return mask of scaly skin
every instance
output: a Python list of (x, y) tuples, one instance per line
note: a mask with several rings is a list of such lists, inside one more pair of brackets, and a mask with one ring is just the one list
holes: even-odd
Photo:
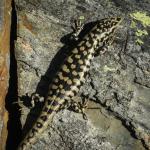
[(81, 86), (85, 81), (85, 77), (87, 72), (88, 72), (91, 62), (91, 61), (94, 57), (95, 54), (98, 53), (104, 49), (108, 44), (111, 40), (122, 19), (119, 17), (115, 17), (117, 18), (108, 18), (98, 21), (97, 22), (97, 23), (91, 30), (72, 51), (68, 57), (64, 60), (64, 62), (49, 87), (49, 91), (45, 100), (45, 104), (41, 113), (34, 125), (20, 144), (18, 148), (18, 150), (29, 150), (32, 144), (34, 144), (40, 135), (46, 128), (53, 117), (64, 103), (67, 100), (69, 100), (77, 94)]

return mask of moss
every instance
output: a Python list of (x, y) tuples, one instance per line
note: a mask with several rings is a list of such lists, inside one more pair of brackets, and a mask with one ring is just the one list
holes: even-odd
[(136, 22), (132, 20), (130, 27), (132, 28), (136, 28)]
[(107, 66), (106, 64), (103, 69), (104, 69), (104, 72), (108, 72), (108, 71), (112, 72), (118, 70), (116, 68), (112, 68)]
[(146, 30), (142, 30), (138, 29), (136, 33), (136, 36), (140, 37), (141, 36), (148, 35), (148, 32)]
[[(142, 45), (144, 42), (142, 40), (143, 37), (147, 35), (148, 35), (148, 33), (145, 28), (150, 26), (150, 17), (148, 16), (147, 15), (145, 12), (137, 12), (130, 14), (130, 15), (133, 19), (131, 23), (130, 27), (135, 29), (135, 33), (137, 37), (136, 42), (137, 43), (140, 45)], [(140, 22), (143, 26), (144, 29), (143, 30), (138, 28), (137, 25), (138, 22)]]
[(143, 26), (145, 27), (150, 26), (150, 17), (148, 16), (147, 15), (145, 12), (136, 12), (129, 15), (136, 20), (140, 21)]
[(142, 45), (144, 42), (139, 38), (137, 38), (136, 43), (139, 43), (137, 44)]

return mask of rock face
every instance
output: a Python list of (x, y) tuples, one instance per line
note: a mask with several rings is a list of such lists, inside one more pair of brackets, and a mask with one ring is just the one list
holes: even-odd
[(9, 84), (8, 85), (9, 79), (9, 62), (10, 56), (9, 58), (10, 42), (10, 35), (11, 17), (11, 0), (1, 0), (0, 3), (0, 150), (4, 150), (5, 149), (5, 145), (7, 136), (7, 128), (8, 114), (5, 108), (5, 97), (7, 93)]
[(84, 120), (81, 115), (68, 110), (62, 110), (54, 117), (53, 122), (46, 130), (37, 142), (31, 149), (71, 150), (69, 149), (78, 150), (139, 150), (150, 149), (150, 88), (150, 49), (149, 45), (150, 41), (149, 37), (150, 21), (150, 2), (147, 0), (140, 1), (120, 0), (105, 1), (101, 0), (95, 0), (91, 1), (85, 0), (64, 0), (60, 1), (46, 0), (41, 1), (35, 0), (16, 0), (18, 26), (18, 30), (15, 53), (16, 53), (18, 76), (18, 92), (20, 99), (24, 102), (22, 110), (23, 114), (21, 117), (22, 125), (26, 124), (23, 132), (27, 132), (31, 125), (31, 123), (38, 114), (41, 104), (38, 104), (31, 110), (27, 107), (30, 102), (30, 95), (35, 92), (39, 93), (41, 96), (45, 96), (50, 82), (52, 79), (68, 50), (68, 34), (72, 32), (70, 25), (70, 20), (83, 15), (86, 19), (86, 23), (107, 17), (116, 16), (123, 16), (124, 20), (120, 28), (113, 44), (108, 51), (103, 55), (96, 57), (92, 63), (87, 81), (76, 98), (81, 100), (81, 95), (89, 95), (90, 102), (87, 104), (90, 109), (86, 110), (88, 121)]

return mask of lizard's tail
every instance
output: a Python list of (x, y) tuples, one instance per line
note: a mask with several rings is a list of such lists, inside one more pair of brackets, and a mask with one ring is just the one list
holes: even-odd
[(59, 99), (59, 102), (58, 99), (51, 100), (48, 98), (47, 97), (46, 102), (40, 115), (34, 125), (31, 129), (27, 134), (23, 140), (18, 147), (18, 149), (16, 150), (29, 150), (32, 144), (35, 143), (40, 134), (41, 133), (45, 130), (49, 123), (52, 119), (54, 115), (59, 109), (61, 105), (64, 101), (63, 99)]

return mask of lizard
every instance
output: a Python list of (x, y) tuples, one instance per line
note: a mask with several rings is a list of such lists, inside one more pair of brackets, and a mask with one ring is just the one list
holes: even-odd
[(106, 50), (107, 45), (111, 44), (113, 40), (114, 34), (117, 30), (119, 26), (122, 21), (122, 17), (110, 17), (112, 18), (107, 18), (99, 20), (96, 23), (92, 28), (80, 41), (72, 50), (68, 56), (66, 58), (58, 71), (49, 86), (49, 89), (46, 97), (45, 98), (45, 102), (42, 110), (41, 113), (36, 121), (33, 126), (22, 141), (21, 142), (18, 147), (18, 150), (29, 150), (31, 146), (35, 143), (42, 132), (47, 128), (48, 124), (52, 121), (53, 117), (60, 109), (65, 103), (67, 101), (71, 101), (72, 98), (77, 94), (80, 89), (81, 85), (85, 82), (85, 78), (87, 73), (89, 70), (91, 62), (96, 54), (100, 54), (105, 48)]

